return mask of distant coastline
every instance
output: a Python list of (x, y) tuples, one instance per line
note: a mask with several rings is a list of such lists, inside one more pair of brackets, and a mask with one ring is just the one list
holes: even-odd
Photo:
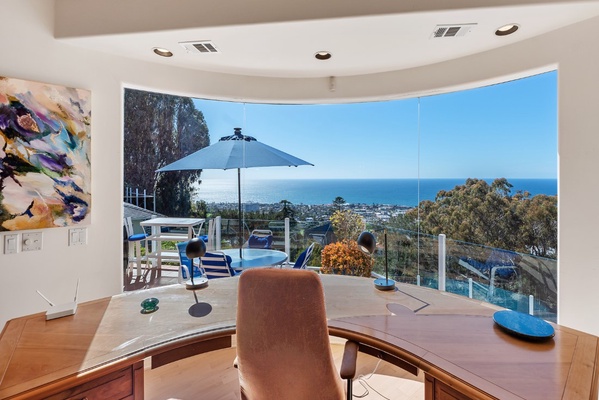
[[(273, 204), (278, 203), (282, 200), (287, 200), (294, 204), (315, 205), (331, 204), (337, 196), (343, 197), (347, 203), (358, 204), (383, 204), (408, 207), (414, 207), (422, 200), (434, 200), (439, 190), (450, 190), (459, 185), (463, 185), (467, 178), (458, 179), (421, 179), (419, 183), (417, 179), (309, 179), (287, 180), (242, 180), (242, 203), (247, 204)], [(209, 179), (203, 180), (200, 188), (196, 193), (195, 200), (203, 200), (209, 203), (237, 203), (237, 184), (236, 177), (232, 174), (230, 179)], [(527, 191), (533, 196), (538, 194), (557, 195), (557, 179), (507, 179), (513, 185), (512, 195), (519, 191)], [(491, 184), (494, 179), (484, 179)]]

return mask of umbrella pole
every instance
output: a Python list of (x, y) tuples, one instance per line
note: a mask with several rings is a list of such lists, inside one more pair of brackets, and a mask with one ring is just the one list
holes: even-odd
[(238, 205), (239, 235), (239, 255), (241, 260), (242, 258), (242, 248), (243, 242), (242, 237), (243, 233), (242, 218), (241, 203), (240, 174), (240, 168), (238, 168)]

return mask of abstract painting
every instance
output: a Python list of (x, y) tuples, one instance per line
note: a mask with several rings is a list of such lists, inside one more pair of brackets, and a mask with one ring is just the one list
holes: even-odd
[(91, 175), (90, 153), (91, 145), (91, 93), (85, 90), (3, 77), (0, 76), (0, 231), (11, 231), (60, 227), (89, 223), (91, 202)]

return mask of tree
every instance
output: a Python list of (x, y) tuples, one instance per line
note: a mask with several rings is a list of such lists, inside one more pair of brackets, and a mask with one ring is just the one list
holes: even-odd
[(519, 232), (530, 253), (538, 256), (547, 257), (553, 257), (557, 250), (557, 196), (537, 195), (530, 199), (524, 197), (518, 206), (517, 211), (523, 222)]
[(339, 211), (341, 211), (346, 202), (342, 197), (338, 196), (333, 200), (333, 206)]
[(279, 214), (280, 214), (280, 219), (291, 218), (289, 219), (293, 221), (295, 218), (295, 212), (292, 207), (291, 208), (292, 204), (290, 201), (286, 200), (281, 200), (280, 202), (283, 206)]
[(343, 211), (336, 211), (330, 218), (336, 238), (340, 240), (356, 241), (358, 236), (365, 228), (365, 223), (363, 217), (356, 213), (350, 210)]
[(190, 98), (126, 89), (125, 94), (124, 158), (124, 185), (156, 192), (156, 208), (159, 212), (173, 216), (189, 216), (191, 212), (191, 203), (194, 185), (199, 184), (200, 171), (183, 171), (163, 173), (156, 176), (155, 170), (209, 145), (208, 129), (202, 113), (196, 109)]
[[(444, 233), (448, 238), (486, 245), (491, 247), (507, 249), (539, 255), (555, 257), (557, 248), (557, 198), (553, 196), (537, 195), (531, 199), (529, 193), (517, 193), (512, 197), (511, 192), (512, 185), (504, 178), (497, 179), (490, 185), (484, 180), (469, 178), (464, 185), (459, 185), (448, 191), (439, 191), (434, 201), (424, 201), (420, 203), (420, 232), (436, 235)], [(418, 215), (418, 209), (413, 209), (406, 213), (407, 217), (416, 222)]]

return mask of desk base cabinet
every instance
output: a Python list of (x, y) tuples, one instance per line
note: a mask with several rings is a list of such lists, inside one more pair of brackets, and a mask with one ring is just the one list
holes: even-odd
[(471, 398), (466, 396), (454, 389), (440, 381), (428, 375), (425, 375), (425, 400), (471, 400)]
[(45, 398), (48, 400), (104, 400), (108, 399), (121, 400), (142, 400), (144, 396), (143, 389), (143, 361), (117, 371), (108, 374), (65, 390)]

